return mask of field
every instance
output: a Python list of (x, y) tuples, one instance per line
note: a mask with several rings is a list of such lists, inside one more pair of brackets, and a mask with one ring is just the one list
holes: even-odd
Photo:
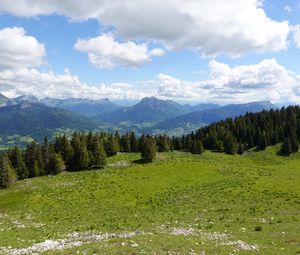
[(109, 159), (109, 165), (105, 170), (64, 174), (21, 181), (13, 188), (0, 191), (0, 248), (0, 254), (159, 254), (300, 254), (300, 154), (296, 154), (288, 158), (276, 156), (277, 147), (271, 147), (263, 152), (248, 152), (241, 156), (236, 156), (207, 152), (202, 155), (193, 155), (181, 152), (160, 153), (155, 163), (145, 165), (131, 163), (139, 158), (139, 154), (121, 154)]

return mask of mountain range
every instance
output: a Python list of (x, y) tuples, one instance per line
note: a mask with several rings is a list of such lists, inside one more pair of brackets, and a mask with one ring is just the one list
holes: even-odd
[(56, 129), (61, 128), (67, 128), (79, 130), (91, 130), (96, 128), (98, 126), (92, 120), (86, 117), (75, 114), (75, 113), (56, 108), (51, 108), (39, 103), (35, 103), (24, 101), (18, 104), (5, 106), (6, 107), (0, 107), (0, 134), (9, 136), (10, 135), (31, 135), (34, 137), (39, 137), (43, 135), (48, 135)]
[(29, 95), (21, 96), (16, 98), (10, 99), (0, 94), (0, 136), (18, 135), (29, 135), (36, 137), (53, 132), (58, 129), (89, 130), (99, 130), (108, 131), (119, 130), (122, 132), (133, 130), (138, 133), (159, 133), (163, 132), (171, 134), (182, 134), (198, 128), (216, 121), (245, 114), (247, 112), (256, 112), (277, 107), (270, 102), (266, 101), (254, 102), (246, 104), (234, 104), (223, 106), (212, 104), (201, 104), (193, 106), (187, 104), (183, 105), (170, 100), (163, 100), (152, 97), (145, 98), (132, 106), (123, 107), (107, 99), (99, 100), (77, 99), (73, 98), (63, 99), (46, 98), (41, 100), (33, 96)]
[(168, 100), (161, 100), (154, 97), (148, 97), (150, 98), (145, 98), (135, 105), (131, 107), (124, 107), (118, 110), (114, 111), (109, 114), (103, 115), (104, 114), (95, 116), (98, 119), (102, 121), (111, 123), (116, 124), (124, 122), (129, 122), (134, 124), (145, 123), (156, 123), (166, 119), (178, 116), (189, 112), (189, 110), (184, 106), (172, 101)]
[(47, 106), (52, 107), (59, 108), (77, 113), (85, 116), (90, 117), (97, 115), (107, 114), (112, 112), (121, 108), (121, 107), (107, 99), (97, 100), (79, 99), (75, 98), (61, 99), (46, 98), (42, 100), (39, 102)]
[(173, 118), (171, 118), (161, 122), (154, 126), (154, 129), (167, 130), (179, 128), (184, 128), (188, 126), (193, 126), (198, 127), (215, 122), (229, 118), (233, 118), (242, 115), (246, 114), (248, 112), (259, 112), (265, 110), (276, 109), (277, 107), (268, 101), (260, 101), (244, 104), (232, 104), (221, 107), (199, 111), (193, 112)]

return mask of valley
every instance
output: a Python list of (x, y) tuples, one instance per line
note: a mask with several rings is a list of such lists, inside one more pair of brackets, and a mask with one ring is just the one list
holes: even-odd
[(131, 106), (121, 106), (107, 99), (97, 100), (76, 99), (72, 98), (66, 99), (60, 99), (46, 98), (40, 100), (33, 96), (28, 95), (10, 99), (2, 96), (2, 105), (0, 105), (0, 148), (4, 149), (14, 145), (26, 146), (26, 141), (34, 139), (40, 141), (46, 136), (53, 138), (59, 134), (64, 134), (71, 135), (74, 131), (117, 132), (124, 133), (129, 131), (133, 131), (139, 135), (144, 133), (151, 134), (159, 134), (164, 133), (170, 136), (178, 136), (190, 133), (204, 126), (220, 120), (237, 117), (248, 112), (258, 112), (264, 110), (276, 109), (277, 107), (269, 102), (265, 101), (242, 104), (220, 106), (215, 104), (184, 105), (168, 100), (162, 100), (154, 97), (142, 99), (140, 102)]

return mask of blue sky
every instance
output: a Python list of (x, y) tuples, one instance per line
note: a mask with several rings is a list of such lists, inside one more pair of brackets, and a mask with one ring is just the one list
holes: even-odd
[[(3, 53), (0, 57), (1, 62), (14, 63), (0, 66), (0, 92), (11, 97), (23, 94), (33, 94), (39, 97), (82, 97), (96, 99), (106, 97), (114, 99), (133, 99), (151, 95), (179, 101), (216, 102), (221, 103), (261, 100), (270, 100), (276, 103), (296, 103), (300, 94), (300, 48), (300, 40), (297, 36), (300, 32), (300, 1), (292, 0), (241, 0), (239, 4), (233, 5), (233, 0), (202, 1), (201, 7), (196, 0), (190, 0), (191, 7), (184, 1), (177, 5), (175, 0), (168, 0), (162, 5), (161, 1), (133, 0), (125, 0), (120, 4), (119, 0), (112, 0), (113, 8), (104, 1), (87, 0), (85, 8), (81, 6), (81, 1), (16, 0), (13, 7), (8, 0), (0, 0), (0, 49)], [(206, 17), (206, 13), (216, 14), (216, 18)], [(16, 45), (16, 51), (12, 50), (10, 45)]]

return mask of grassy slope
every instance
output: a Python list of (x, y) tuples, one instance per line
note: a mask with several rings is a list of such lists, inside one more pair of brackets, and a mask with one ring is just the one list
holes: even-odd
[[(35, 243), (42, 242), (47, 239), (59, 239), (74, 231), (81, 232), (91, 231), (115, 233), (140, 229), (149, 234), (140, 235), (127, 239), (114, 238), (107, 241), (97, 242), (64, 251), (51, 252), (47, 254), (72, 254), (78, 250), (87, 254), (124, 254), (151, 253), (155, 251), (159, 254), (187, 254), (191, 252), (211, 254), (297, 254), (300, 250), (300, 153), (289, 158), (276, 157), (277, 148), (273, 147), (264, 152), (251, 152), (241, 156), (232, 156), (207, 152), (199, 157), (183, 153), (161, 153), (156, 163), (147, 165), (135, 165), (130, 163), (140, 155), (119, 155), (110, 159), (110, 163), (123, 161), (130, 162), (129, 166), (123, 167), (112, 166), (103, 171), (97, 171), (65, 174), (53, 177), (45, 177), (19, 182), (15, 188), (0, 191), (0, 247), (27, 247)], [(260, 252), (240, 250), (236, 245), (223, 245), (236, 240), (241, 240), (249, 244), (258, 244)], [(192, 229), (199, 234), (191, 235), (171, 235), (171, 228)], [(209, 233), (226, 233), (226, 239), (208, 238)], [(254, 231), (255, 227), (262, 227), (262, 231)]]

